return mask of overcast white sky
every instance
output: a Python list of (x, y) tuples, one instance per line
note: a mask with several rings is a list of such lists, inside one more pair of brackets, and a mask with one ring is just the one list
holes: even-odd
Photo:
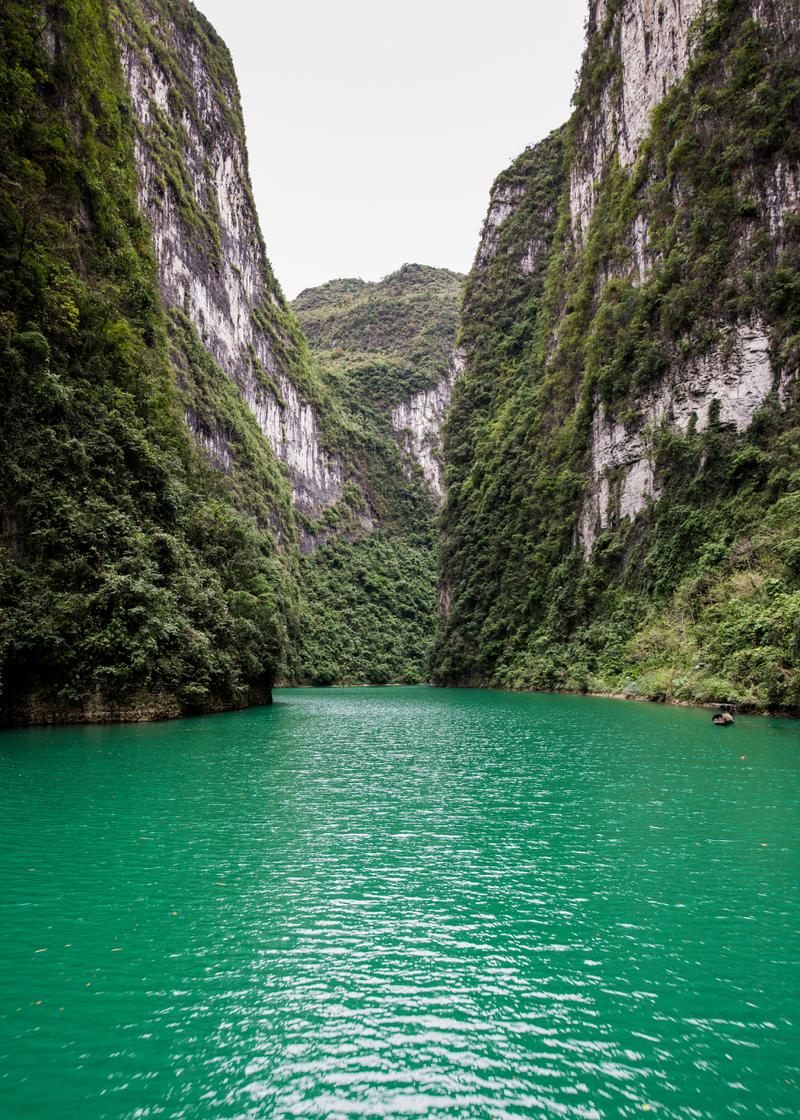
[(373, 281), (409, 261), (467, 271), (474, 254), (493, 178), (521, 151), (567, 119), (582, 45), (587, 0), (325, 0), (194, 0), (229, 45), (236, 67), (243, 103), (254, 192), (270, 259), (287, 296), (336, 277), (357, 276)]

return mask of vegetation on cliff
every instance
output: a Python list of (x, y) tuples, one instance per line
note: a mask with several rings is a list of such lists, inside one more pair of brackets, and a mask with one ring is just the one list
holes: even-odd
[[(296, 604), (293, 515), (286, 480), (262, 442), (246, 468), (231, 477), (214, 470), (188, 437), (179, 380), (214, 404), (238, 440), (254, 448), (255, 421), (232, 402), (180, 320), (170, 325), (160, 301), (148, 231), (138, 209), (130, 106), (106, 5), (99, 0), (68, 0), (44, 9), (11, 0), (0, 11), (0, 378), (4, 403), (0, 429), (0, 675), (3, 718), (18, 716), (31, 698), (58, 709), (111, 700), (121, 709), (139, 703), (145, 711), (174, 710), (244, 702), (254, 693), (264, 696), (285, 651)], [(186, 341), (176, 356), (176, 338)]]
[(390, 409), (418, 392), (434, 387), (451, 368), (453, 345), (458, 326), (463, 277), (448, 270), (407, 264), (377, 283), (368, 283), (358, 279), (340, 279), (300, 293), (292, 305), (317, 360), (323, 365), (327, 382), (334, 386), (340, 398), (353, 410), (370, 410), (378, 423)]
[[(663, 98), (635, 166), (625, 170), (613, 159), (597, 189), (592, 219), (580, 248), (572, 240), (568, 183), (570, 169), (585, 157), (576, 140), (583, 115), (598, 111), (602, 87), (616, 78), (615, 4), (587, 55), (571, 125), (518, 160), (507, 175), (522, 185), (522, 202), (499, 231), (499, 248), (487, 265), (477, 264), (468, 284), (462, 332), (468, 365), (456, 388), (445, 440), (449, 493), (443, 520), (441, 575), (447, 611), (441, 619), (435, 659), (436, 679), (529, 687), (623, 691), (657, 698), (728, 699), (757, 707), (800, 707), (800, 427), (795, 380), (800, 350), (800, 225), (791, 211), (777, 232), (771, 210), (777, 170), (800, 162), (800, 84), (796, 35), (781, 33), (779, 19), (756, 22), (746, 2), (723, 0), (705, 10), (697, 24), (692, 62), (684, 79)], [(721, 421), (720, 401), (711, 405), (706, 428), (692, 422), (684, 433), (668, 423), (644, 432), (646, 395), (669, 373), (716, 348), (737, 323), (764, 325), (776, 384), (746, 431)], [(593, 416), (601, 406), (611, 419), (651, 441), (657, 496), (634, 518), (611, 519), (584, 559), (578, 522), (589, 484)], [(642, 280), (636, 272), (630, 232), (637, 217), (645, 220), (650, 270)], [(533, 272), (517, 267), (529, 246), (537, 247)]]
[[(448, 391), (463, 282), (455, 273), (409, 264), (377, 284), (341, 279), (303, 293), (289, 309), (264, 255), (247, 176), (242, 121), (230, 55), (206, 20), (186, 0), (70, 0), (38, 8), (10, 0), (0, 12), (0, 461), (0, 718), (134, 710), (155, 715), (235, 705), (266, 694), (275, 673), (299, 683), (415, 682), (426, 678), (434, 635), (437, 504), (395, 413), (419, 394)], [(467, 358), (445, 432), (447, 499), (440, 523), (441, 617), (432, 658), (439, 682), (611, 691), (787, 709), (800, 708), (800, 416), (796, 376), (800, 356), (800, 225), (796, 209), (800, 140), (800, 46), (784, 0), (769, 0), (758, 20), (743, 0), (705, 5), (696, 23), (689, 71), (662, 99), (632, 167), (612, 155), (591, 187), (591, 218), (576, 234), (569, 181), (593, 166), (598, 123), (620, 93), (621, 1), (613, 0), (591, 34), (570, 123), (516, 160), (495, 184), (497, 208), (465, 289), (459, 341)], [(196, 304), (159, 286), (149, 227), (137, 203), (136, 142), (147, 155), (149, 220), (173, 214), (195, 275), (228, 292), (232, 244), (248, 246), (262, 287), (246, 315), (253, 330), (223, 371)], [(737, 427), (719, 395), (683, 427), (651, 408), (652, 400), (711, 356), (723, 373), (742, 326), (767, 337), (774, 382), (752, 417)], [(295, 511), (288, 477), (255, 418), (261, 389), (285, 411), (282, 391), (313, 407), (315, 453), (335, 464), (335, 487)], [(237, 242), (222, 220), (208, 160), (228, 143), (236, 150), (247, 229)], [(630, 460), (597, 466), (597, 432), (604, 424), (646, 452), (649, 501), (623, 505)], [(167, 101), (132, 102), (119, 54), (164, 75)], [(198, 46), (215, 113), (200, 117), (186, 62)]]

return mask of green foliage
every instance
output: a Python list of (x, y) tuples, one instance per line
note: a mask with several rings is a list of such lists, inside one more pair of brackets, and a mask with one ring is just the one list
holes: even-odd
[[(795, 636), (799, 573), (790, 558), (800, 552), (800, 522), (794, 515), (798, 477), (790, 459), (800, 431), (794, 390), (784, 409), (768, 404), (746, 434), (721, 426), (713, 405), (706, 430), (648, 432), (660, 498), (634, 520), (614, 521), (585, 562), (579, 545), (578, 516), (586, 492), (592, 415), (600, 405), (632, 434), (642, 434), (642, 399), (669, 371), (718, 346), (736, 322), (768, 324), (776, 373), (796, 374), (800, 329), (800, 238), (790, 215), (777, 242), (767, 213), (776, 164), (798, 165), (800, 87), (797, 42), (753, 21), (746, 3), (729, 0), (703, 9), (688, 75), (661, 101), (636, 166), (624, 171), (614, 162), (597, 185), (593, 216), (580, 248), (573, 243), (566, 183), (571, 170), (584, 164), (601, 95), (614, 99), (619, 64), (617, 7), (612, 4), (588, 51), (569, 129), (523, 155), (507, 174), (523, 191), (514, 213), (501, 226), (498, 252), (468, 280), (462, 337), (470, 358), (456, 390), (445, 442), (449, 491), (443, 518), (441, 577), (451, 607), (441, 623), (434, 660), (437, 680), (491, 682), (510, 686), (624, 691), (661, 698), (732, 699), (755, 706), (796, 707), (800, 664)], [(631, 248), (631, 232), (637, 217), (647, 229), (652, 268), (642, 283)], [(534, 268), (523, 272), (517, 265), (529, 245), (536, 247)]]
[[(291, 543), (294, 530), (285, 481), (217, 372), (178, 315), (169, 325), (161, 307), (147, 230), (138, 212), (130, 108), (106, 6), (98, 0), (66, 0), (47, 13), (54, 56), (47, 55), (42, 9), (10, 0), (0, 14), (0, 381), (4, 403), (0, 439), (0, 679), (5, 713), (33, 694), (47, 702), (78, 704), (97, 695), (121, 703), (158, 694), (174, 695), (185, 709), (244, 702), (253, 689), (263, 695), (285, 654), (296, 603), (292, 560), (279, 549), (274, 527)], [(221, 426), (243, 463), (228, 479), (212, 469), (190, 441), (182, 413), (188, 409), (215, 435)], [(176, 390), (175, 367), (182, 369), (183, 392)]]
[(607, 0), (603, 10), (603, 18), (599, 25), (596, 21), (597, 5), (592, 5), (587, 30), (587, 45), (582, 61), (573, 102), (577, 110), (588, 118), (600, 109), (602, 95), (611, 89), (618, 90), (621, 77), (621, 43), (619, 15), (622, 9), (624, 0)]
[(304, 595), (292, 673), (295, 680), (314, 685), (353, 684), (419, 683), (425, 679), (435, 616), (435, 564), (432, 532), (427, 540), (416, 545), (401, 537), (378, 530), (357, 540), (336, 538), (301, 560)]
[(408, 264), (379, 282), (369, 284), (357, 279), (334, 280), (320, 287), (303, 291), (291, 305), (314, 351), (328, 372), (338, 371), (337, 390), (348, 407), (367, 408), (383, 412), (421, 390), (432, 387), (447, 373), (452, 359), (453, 340), (457, 329), (462, 277), (447, 270)]

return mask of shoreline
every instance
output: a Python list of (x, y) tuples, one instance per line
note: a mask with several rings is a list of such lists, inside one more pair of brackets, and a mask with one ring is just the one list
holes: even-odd
[[(14, 708), (0, 717), (0, 732), (40, 727), (103, 726), (165, 722), (247, 710), (271, 705), (275, 700), (270, 689), (269, 694), (254, 695), (239, 703), (213, 701), (199, 709), (182, 710), (174, 698), (165, 696), (149, 698), (149, 702), (121, 705), (89, 703), (81, 707), (50, 705), (39, 701)], [(437, 684), (427, 681), (375, 684), (367, 682), (335, 682), (329, 685), (281, 682), (274, 683), (273, 688), (287, 691), (339, 689), (446, 688), (559, 696), (564, 695), (715, 711), (727, 705), (729, 701), (694, 701), (671, 698), (660, 699), (617, 691), (583, 691), (564, 689), (508, 688), (487, 684)], [(800, 710), (761, 709), (746, 705), (734, 705), (737, 714), (764, 718), (800, 720)]]
[(800, 709), (764, 709), (742, 704), (734, 704), (730, 701), (695, 701), (672, 698), (659, 699), (643, 695), (634, 695), (618, 691), (582, 691), (571, 689), (552, 689), (516, 688), (484, 683), (435, 684), (430, 681), (422, 681), (412, 684), (391, 681), (384, 684), (373, 684), (366, 682), (335, 682), (329, 685), (296, 684), (283, 682), (275, 684), (274, 688), (288, 690), (342, 688), (371, 688), (428, 687), (436, 689), (471, 689), (509, 693), (520, 693), (550, 695), (569, 695), (581, 697), (609, 699), (630, 702), (647, 703), (657, 705), (702, 709), (713, 711), (733, 704), (737, 714), (765, 718), (800, 719)]
[(522, 689), (518, 690), (508, 689), (503, 691), (539, 692), (552, 695), (569, 695), (593, 697), (633, 702), (649, 703), (657, 705), (712, 710), (718, 710), (730, 706), (734, 707), (737, 715), (757, 716), (763, 718), (777, 718), (800, 719), (800, 710), (794, 709), (779, 710), (758, 708), (747, 704), (737, 704), (731, 701), (692, 701), (672, 697), (661, 699), (640, 695), (634, 695), (622, 692), (604, 691), (551, 690)]
[(267, 706), (273, 704), (272, 687), (258, 689), (253, 687), (245, 699), (237, 702), (225, 701), (217, 697), (210, 697), (205, 704), (187, 708), (182, 707), (174, 696), (167, 694), (152, 694), (140, 696), (125, 704), (107, 701), (101, 698), (89, 698), (82, 704), (61, 704), (47, 701), (35, 695), (10, 704), (8, 708), (0, 713), (0, 731), (22, 730), (37, 727), (102, 726), (159, 723)]

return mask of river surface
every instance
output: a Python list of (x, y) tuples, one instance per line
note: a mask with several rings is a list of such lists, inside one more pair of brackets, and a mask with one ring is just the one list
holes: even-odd
[(0, 1117), (44, 1120), (407, 1117), (442, 1118), (571, 1117), (799, 1117), (800, 1101), (800, 722), (740, 718), (733, 729), (711, 727), (708, 712), (588, 698), (405, 688), (278, 691), (274, 707), (171, 723), (16, 731), (0, 733)]

